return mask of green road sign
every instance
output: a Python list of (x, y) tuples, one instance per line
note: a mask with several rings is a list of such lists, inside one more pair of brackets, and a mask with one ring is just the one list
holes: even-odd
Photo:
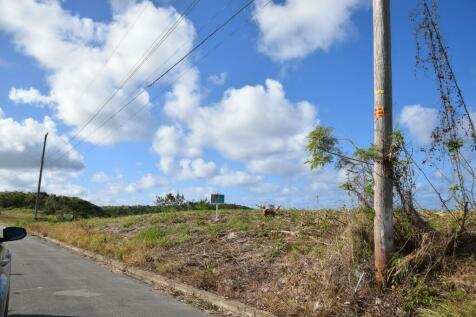
[(222, 194), (211, 194), (211, 198), (210, 200), (211, 204), (224, 204), (224, 195)]

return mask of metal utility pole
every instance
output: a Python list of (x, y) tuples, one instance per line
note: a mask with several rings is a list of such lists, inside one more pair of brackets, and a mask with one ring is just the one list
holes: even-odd
[(374, 165), (374, 179), (375, 183), (374, 204), (375, 213), (374, 228), (375, 262), (377, 282), (384, 286), (386, 273), (394, 248), (393, 225), (393, 204), (392, 165), (388, 156), (392, 131), (392, 82), (391, 49), (390, 4), (390, 0), (373, 0), (374, 59), (374, 144), (378, 152), (379, 156)]
[(44, 137), (44, 141), (43, 146), (41, 161), (39, 177), (37, 192), (36, 200), (35, 205), (35, 212), (34, 219), (37, 220), (38, 214), (39, 198), (41, 186), (42, 177), (42, 173), (43, 169), (44, 161), (45, 150), (48, 133), (49, 132), (47, 132)]

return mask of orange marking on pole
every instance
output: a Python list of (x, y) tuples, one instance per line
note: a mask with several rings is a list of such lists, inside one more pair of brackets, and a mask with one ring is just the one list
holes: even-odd
[(376, 107), (374, 110), (374, 117), (376, 118), (380, 118), (384, 117), (384, 107)]

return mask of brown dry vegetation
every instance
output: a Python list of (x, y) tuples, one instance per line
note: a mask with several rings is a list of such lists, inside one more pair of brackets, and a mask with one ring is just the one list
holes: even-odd
[[(339, 210), (317, 212), (283, 211), (276, 217), (265, 217), (257, 211), (222, 211), (220, 221), (214, 222), (210, 212), (175, 212), (113, 218), (99, 218), (62, 223), (44, 221), (26, 224), (29, 229), (76, 246), (122, 261), (129, 265), (147, 269), (229, 298), (236, 299), (280, 316), (400, 316), (411, 315), (434, 316), (476, 316), (476, 250), (474, 236), (469, 234), (461, 238), (467, 240), (460, 248), (442, 256), (442, 249), (447, 241), (448, 218), (446, 214), (424, 213), (434, 229), (416, 233), (401, 217), (396, 220), (399, 227), (398, 252), (394, 259), (391, 289), (381, 290), (373, 282), (372, 212)], [(472, 222), (469, 227), (475, 232), (476, 225)], [(361, 276), (363, 281), (356, 287)], [(6, 211), (0, 217), (6, 216)]]

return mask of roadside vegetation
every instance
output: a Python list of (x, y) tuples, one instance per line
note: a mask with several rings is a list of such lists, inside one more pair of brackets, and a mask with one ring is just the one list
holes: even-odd
[(220, 212), (220, 219), (215, 223), (213, 213), (208, 211), (185, 211), (116, 217), (83, 219), (67, 222), (45, 217), (41, 222), (33, 222), (29, 210), (1, 210), (0, 221), (25, 225), (27, 229), (141, 268), (156, 272), (202, 289), (244, 302), (279, 316), (331, 316), (354, 315), (385, 316), (475, 316), (476, 311), (476, 224), (473, 220), (467, 223), (468, 240), (459, 244), (458, 248), (447, 253), (438, 253), (440, 247), (446, 245), (451, 228), (448, 213), (425, 211), (419, 214), (431, 225), (432, 233), (427, 235), (416, 232), (405, 222), (404, 212), (395, 212), (395, 221), (402, 237), (398, 242), (399, 249), (394, 258), (390, 290), (383, 290), (374, 283), (373, 262), (373, 211), (363, 209), (320, 210), (315, 212), (294, 210), (279, 211), (275, 217), (266, 217), (258, 210), (229, 210)]
[[(283, 210), (261, 206), (262, 212), (237, 205), (225, 205), (217, 222), (211, 210), (215, 207), (205, 201), (189, 202), (183, 195), (170, 193), (156, 198), (155, 206), (117, 206), (99, 207), (80, 199), (43, 194), (41, 198), (42, 212), (40, 221), (32, 222), (33, 194), (7, 193), (0, 195), (0, 222), (26, 226), (29, 230), (137, 267), (152, 271), (214, 293), (246, 303), (280, 316), (476, 316), (476, 177), (474, 155), (476, 148), (476, 127), (450, 63), (446, 47), (440, 33), (436, 3), (423, 0), (413, 18), (416, 24), (417, 64), (434, 73), (440, 100), (438, 122), (431, 136), (431, 143), (416, 153), (401, 131), (395, 131), (387, 141), (388, 151), (383, 152), (372, 145), (362, 147), (349, 140), (335, 137), (331, 127), (317, 126), (308, 136), (309, 168), (316, 169), (332, 164), (347, 176), (341, 186), (353, 199), (357, 208), (313, 211)], [(384, 178), (393, 185), (394, 199), (393, 222), (393, 254), (380, 281), (375, 279), (374, 252), (374, 163), (388, 163), (392, 170)], [(427, 210), (417, 207), (417, 184), (430, 187), (442, 210)], [(431, 176), (436, 175), (446, 182), (447, 188), (433, 185)], [(65, 212), (74, 214), (74, 221), (63, 221)]]

